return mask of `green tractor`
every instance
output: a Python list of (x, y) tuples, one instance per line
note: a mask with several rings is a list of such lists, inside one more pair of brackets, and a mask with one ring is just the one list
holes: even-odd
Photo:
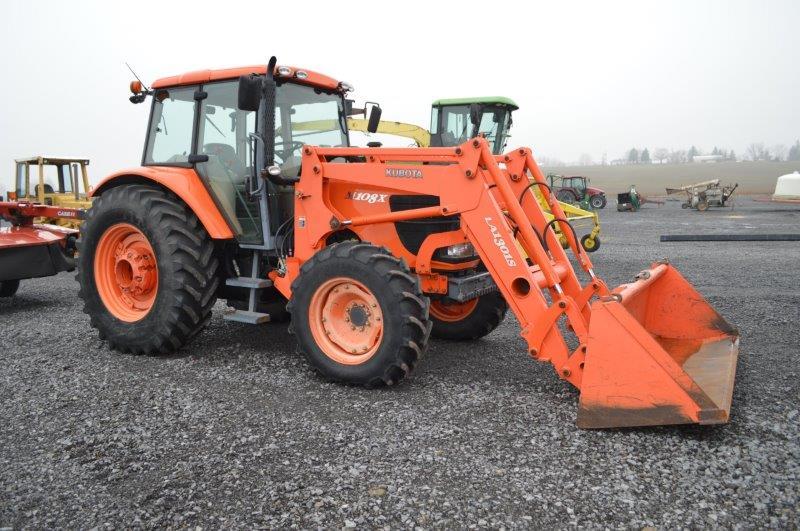
[(458, 145), (481, 134), (487, 138), (494, 154), (502, 154), (510, 136), (509, 131), (512, 124), (512, 112), (519, 108), (517, 104), (509, 98), (503, 97), (480, 97), (476, 98), (464, 98), (440, 99), (433, 102), (431, 112), (430, 147), (448, 147)]

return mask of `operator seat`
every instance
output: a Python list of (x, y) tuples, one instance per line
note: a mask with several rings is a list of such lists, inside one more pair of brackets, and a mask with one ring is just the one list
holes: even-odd
[(223, 143), (206, 143), (203, 148), (204, 153), (210, 156), (215, 156), (223, 166), (236, 176), (236, 183), (244, 181), (247, 169), (237, 155), (233, 146)]

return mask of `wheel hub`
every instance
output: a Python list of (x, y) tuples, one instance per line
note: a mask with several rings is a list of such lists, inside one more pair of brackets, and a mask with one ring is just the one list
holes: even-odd
[(353, 326), (364, 329), (363, 328), (369, 325), (370, 312), (365, 306), (357, 303), (353, 303), (348, 306), (347, 313), (349, 320)]
[(127, 322), (138, 321), (146, 315), (154, 304), (158, 289), (158, 272), (155, 254), (145, 235), (138, 228), (122, 222), (107, 229), (98, 243), (95, 258), (95, 279), (99, 295), (109, 312), (117, 318)]
[(309, 309), (309, 320), (316, 342), (327, 356), (340, 363), (351, 365), (363, 363), (373, 356), (379, 347), (382, 338), (383, 324), (382, 312), (376, 298), (366, 286), (351, 279), (337, 277), (322, 284), (313, 295)]

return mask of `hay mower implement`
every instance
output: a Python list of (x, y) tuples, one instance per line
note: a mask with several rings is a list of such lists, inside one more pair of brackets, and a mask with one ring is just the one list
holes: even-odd
[[(551, 363), (557, 374), (580, 390), (578, 426), (590, 428), (688, 423), (714, 424), (728, 421), (738, 349), (738, 334), (669, 263), (654, 263), (629, 282), (612, 290), (599, 278), (528, 147), (494, 155), (485, 137), (472, 138), (452, 148), (348, 148), (345, 95), (350, 86), (309, 70), (276, 65), (273, 57), (268, 66), (196, 72), (157, 81), (150, 90), (133, 83), (134, 99), (154, 98), (142, 167), (115, 173), (96, 187), (94, 202), (81, 229), (80, 293), (92, 323), (113, 348), (138, 354), (168, 352), (181, 347), (205, 327), (218, 296), (239, 309), (225, 318), (258, 324), (271, 318), (264, 308), (288, 301), (292, 332), (309, 363), (328, 379), (371, 387), (397, 384), (412, 372), (425, 350), (430, 336), (476, 340), (498, 326), (508, 307), (517, 317), (527, 350), (534, 359)], [(292, 124), (316, 120), (333, 123), (332, 128), (293, 131)], [(532, 192), (538, 187), (554, 217), (550, 221)], [(555, 224), (568, 241), (567, 251), (560, 246)], [(188, 149), (174, 152), (182, 141)]]
[(15, 295), (22, 280), (50, 276), (63, 271), (72, 271), (75, 267), (74, 256), (78, 231), (67, 227), (35, 223), (35, 219), (60, 219), (79, 222), (83, 217), (84, 210), (37, 204), (22, 201), (0, 202), (0, 219), (10, 223), (10, 226), (0, 226), (0, 297), (9, 297)]

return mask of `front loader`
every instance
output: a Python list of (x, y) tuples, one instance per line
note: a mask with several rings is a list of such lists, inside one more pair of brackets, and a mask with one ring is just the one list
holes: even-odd
[[(348, 147), (345, 95), (350, 86), (311, 71), (275, 65), (274, 57), (267, 66), (195, 72), (156, 81), (151, 90), (133, 83), (134, 100), (154, 99), (142, 167), (115, 173), (95, 188), (95, 201), (82, 228), (79, 278), (86, 311), (103, 338), (118, 350), (146, 354), (172, 351), (186, 344), (206, 325), (217, 297), (237, 308), (226, 319), (260, 324), (271, 318), (264, 307), (289, 301), (290, 329), (310, 364), (330, 380), (371, 387), (397, 384), (411, 373), (425, 351), (430, 334), (461, 339), (479, 338), (496, 327), (508, 307), (515, 314), (531, 357), (552, 363), (557, 375), (581, 390), (577, 425), (587, 428), (689, 423), (717, 424), (728, 420), (738, 349), (738, 334), (668, 262), (652, 264), (629, 283), (610, 290), (598, 276), (527, 147), (496, 156), (482, 136), (453, 147), (388, 149)], [(335, 128), (293, 131), (292, 123), (333, 121)], [(538, 187), (555, 217), (549, 222), (531, 190)], [(568, 238), (568, 250), (561, 248), (554, 225)], [(435, 306), (449, 310), (435, 317)]]

